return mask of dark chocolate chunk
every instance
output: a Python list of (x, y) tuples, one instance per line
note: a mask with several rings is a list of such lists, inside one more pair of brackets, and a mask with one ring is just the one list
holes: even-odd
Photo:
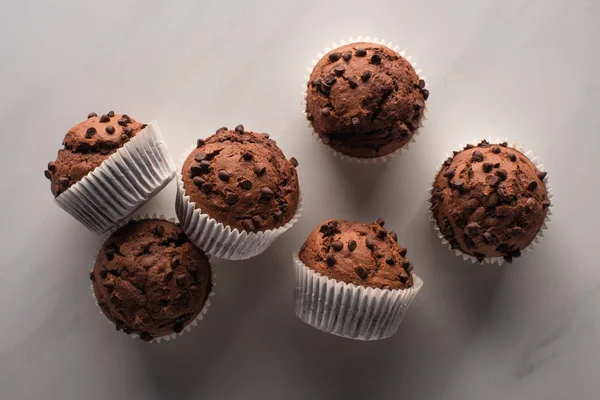
[(506, 170), (502, 169), (498, 169), (495, 171), (495, 175), (499, 177), (503, 181), (507, 179), (507, 175), (508, 175)]
[(206, 159), (206, 154), (202, 151), (198, 151), (194, 156), (195, 161), (200, 162)]
[(61, 177), (59, 180), (59, 182), (60, 186), (65, 187), (67, 187), (69, 184), (69, 179), (65, 177)]
[(213, 184), (206, 182), (201, 186), (201, 191), (206, 194), (210, 193), (211, 192), (213, 188)]
[(378, 218), (375, 222), (377, 224), (382, 227), (385, 225), (385, 221), (382, 217)]
[(330, 254), (326, 256), (326, 262), (329, 267), (333, 267), (336, 263), (336, 259), (334, 255)]
[(251, 219), (253, 223), (257, 229), (262, 225), (263, 225), (263, 221), (261, 217), (258, 215), (254, 215)]
[(395, 242), (398, 242), (398, 237), (396, 232), (392, 231), (390, 232), (389, 233), (389, 234)]
[(112, 110), (108, 112), (107, 115), (112, 118), (113, 117), (115, 116), (114, 110), (113, 112)]
[(262, 166), (256, 166), (254, 169), (254, 173), (259, 176), (260, 176), (264, 175), (266, 171), (266, 167)]
[(326, 117), (330, 116), (331, 112), (329, 108), (324, 108), (321, 110), (321, 114)]
[(56, 166), (54, 162), (50, 161), (49, 163), (48, 161), (47, 169), (51, 172), (56, 172)]
[(517, 157), (516, 154), (512, 153), (509, 156), (509, 160), (513, 162), (516, 162), (517, 161)]
[(250, 180), (246, 179), (240, 182), (240, 187), (245, 190), (250, 190), (252, 187), (252, 183)]
[(383, 239), (387, 236), (387, 232), (384, 230), (378, 230), (377, 233), (377, 237), (381, 239)]
[(291, 156), (290, 161), (294, 167), (298, 167), (299, 164), (296, 158)]
[(475, 222), (471, 222), (465, 226), (465, 231), (467, 235), (474, 236), (479, 234), (480, 226), (479, 224)]
[(499, 154), (501, 151), (501, 149), (497, 146), (495, 146), (491, 148), (491, 152), (495, 154)]
[(424, 89), (426, 85), (424, 80), (422, 79), (420, 79), (418, 83), (418, 85), (420, 89)]
[(50, 171), (49, 170), (45, 170), (44, 172), (44, 176), (48, 179), (50, 179), (48, 180), (52, 179), (52, 175)]
[(178, 333), (182, 332), (185, 326), (183, 322), (179, 321), (175, 323), (172, 328), (174, 332), (174, 333)]
[(367, 269), (361, 266), (357, 267), (355, 269), (356, 274), (362, 279), (366, 279), (368, 277), (368, 273), (369, 273)]
[(222, 127), (216, 130), (216, 132), (217, 134), (223, 132), (223, 131), (227, 131), (229, 129), (226, 127)]
[(110, 125), (108, 125), (107, 127), (106, 125), (105, 131), (109, 134), (111, 135), (114, 134), (115, 130), (114, 126)]
[(273, 213), (273, 217), (275, 221), (280, 221), (283, 215), (283, 212), (279, 210), (278, 210)]
[(104, 123), (108, 122), (110, 121), (110, 117), (107, 115), (102, 115), (99, 120), (99, 122)]
[(400, 256), (405, 257), (407, 254), (407, 249), (405, 248), (401, 249), (399, 252)]
[(357, 87), (358, 86), (358, 82), (357, 81), (354, 77), (350, 76), (347, 79), (349, 86), (353, 89)]
[(449, 168), (444, 172), (443, 176), (447, 178), (453, 178), (455, 173), (455, 169), (453, 168)]
[(132, 128), (130, 127), (124, 127), (123, 129), (123, 133), (127, 135), (127, 136), (131, 136), (132, 132)]
[(199, 176), (196, 176), (192, 178), (192, 180), (193, 184), (198, 187), (201, 188), (204, 183), (206, 183), (205, 179)]
[(424, 100), (428, 100), (429, 96), (429, 90), (427, 89), (422, 89), (422, 92)]
[(330, 53), (328, 57), (331, 62), (335, 62), (339, 60), (341, 58), (341, 54), (338, 52), (332, 52), (334, 53)]
[(375, 248), (375, 244), (372, 238), (368, 237), (365, 241), (366, 247), (371, 250), (373, 250)]
[(370, 61), (372, 64), (377, 65), (381, 63), (381, 56), (377, 54), (373, 54)]
[(364, 81), (368, 81), (371, 78), (372, 74), (369, 70), (365, 70), (361, 75), (361, 79)]
[(351, 252), (355, 250), (357, 246), (357, 242), (355, 240), (352, 240), (348, 241), (348, 248)]
[(478, 150), (477, 150), (472, 153), (472, 161), (476, 162), (480, 162), (483, 161), (484, 157), (482, 152)]
[(103, 287), (107, 289), (109, 293), (113, 291), (115, 286), (113, 281), (110, 280), (108, 280), (103, 283)]
[(343, 57), (344, 61), (348, 62), (349, 61), (350, 61), (352, 57), (352, 53), (351, 52), (348, 52), (344, 53)]
[(182, 287), (185, 283), (186, 278), (186, 274), (182, 273), (181, 273), (176, 276), (175, 281), (177, 285), (177, 286)]
[(483, 172), (487, 173), (491, 172), (493, 168), (493, 164), (488, 162), (487, 162), (483, 164), (482, 167)]
[(226, 203), (230, 205), (235, 205), (239, 200), (239, 198), (237, 194), (230, 192), (226, 194), (225, 199)]
[(255, 229), (253, 222), (250, 220), (246, 220), (242, 221), (242, 227), (247, 231), (254, 231)]
[(253, 155), (249, 152), (247, 151), (243, 153), (243, 159), (247, 161), (251, 161), (253, 159)]
[(358, 57), (362, 57), (366, 56), (367, 52), (366, 49), (362, 48), (357, 48), (355, 52), (355, 55)]
[(197, 140), (197, 148), (201, 147), (205, 144), (205, 140), (201, 138), (200, 138), (198, 139)]
[(218, 171), (218, 176), (220, 180), (225, 181), (229, 181), (230, 177), (229, 171), (222, 169)]
[(536, 189), (537, 189), (538, 184), (537, 181), (531, 181), (528, 186), (528, 190), (532, 191)]
[(245, 132), (244, 130), (244, 126), (241, 124), (235, 127), (235, 131), (239, 133), (243, 133)]
[(344, 65), (339, 65), (334, 68), (335, 75), (336, 74), (338, 76), (342, 76), (344, 74), (345, 70), (345, 69)]
[(386, 263), (389, 265), (394, 265), (396, 261), (394, 257), (392, 256), (388, 256), (390, 257), (386, 258)]
[(86, 130), (86, 132), (85, 137), (88, 138), (88, 139), (93, 137), (97, 132), (95, 128), (93, 127), (91, 127)]
[(128, 120), (124, 118), (121, 118), (118, 120), (118, 124), (122, 126), (126, 126), (128, 124)]
[(547, 172), (543, 171), (539, 171), (538, 169), (537, 173), (537, 177), (542, 181), (544, 180), (547, 175)]
[(142, 332), (140, 335), (140, 338), (142, 341), (149, 342), (153, 340), (153, 338), (150, 334), (146, 332)]
[(487, 181), (490, 186), (494, 187), (498, 185), (500, 180), (499, 179), (498, 177), (494, 175), (491, 175), (487, 177)]
[(98, 115), (94, 112), (90, 113), (89, 113), (87, 118), (89, 119), (90, 118), (95, 117)]
[(274, 195), (273, 191), (269, 188), (268, 187), (264, 187), (262, 188), (261, 189), (261, 198), (267, 200), (272, 199)]
[(177, 268), (180, 264), (181, 259), (179, 255), (175, 255), (171, 258), (171, 262), (170, 263), (172, 268)]
[(341, 241), (335, 241), (331, 243), (331, 247), (333, 250), (338, 252), (342, 250), (344, 245), (343, 244)]

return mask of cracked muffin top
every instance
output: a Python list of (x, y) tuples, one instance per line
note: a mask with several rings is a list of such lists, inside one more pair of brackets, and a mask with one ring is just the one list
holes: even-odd
[(170, 221), (150, 220), (132, 221), (112, 234), (104, 244), (97, 257), (96, 263), (90, 275), (98, 305), (109, 320), (116, 324), (116, 328), (128, 334), (135, 333), (144, 341), (182, 331), (198, 314), (202, 309), (212, 288), (210, 263), (206, 255), (199, 249), (190, 243), (181, 229)]
[(185, 161), (182, 170), (182, 175), (185, 192), (201, 211), (225, 226), (241, 231), (254, 232), (278, 228), (290, 221), (295, 214), (298, 206), (300, 192), (296, 168), (299, 164), (295, 158), (287, 159), (268, 134), (249, 132), (240, 124), (233, 130), (222, 128), (206, 139), (199, 139), (197, 145)]
[(420, 79), (410, 63), (396, 52), (385, 46), (372, 43), (354, 43), (332, 50), (321, 59), (313, 69), (308, 86), (306, 110), (307, 118), (323, 142), (335, 150), (352, 157), (365, 158), (379, 157), (392, 153), (406, 144), (418, 129), (429, 94), (424, 81)]
[(299, 255), (300, 260), (308, 267), (326, 277), (354, 285), (384, 289), (405, 289), (413, 286), (412, 263), (406, 258), (407, 250), (398, 244), (396, 233), (387, 231), (383, 226), (385, 221), (381, 218), (370, 224), (331, 219), (323, 222), (319, 227), (312, 232), (301, 248)]
[(546, 172), (537, 170), (536, 166), (527, 157), (517, 150), (506, 146), (508, 143), (490, 144), (485, 140), (475, 146), (469, 145), (446, 160), (435, 180), (431, 198), (431, 211), (442, 234), (452, 247), (477, 258), (481, 261), (486, 257), (503, 257), (510, 262), (515, 257), (519, 257), (521, 253), (534, 239), (544, 222), (550, 203), (545, 182)]
[(79, 181), (98, 166), (143, 129), (147, 126), (142, 124), (125, 114), (120, 115), (111, 111), (99, 117), (96, 113), (90, 113), (85, 121), (81, 122), (69, 130), (63, 140), (64, 148), (59, 150), (57, 159), (48, 163), (48, 167), (44, 172), (46, 178), (50, 180), (52, 192), (56, 198), (63, 192)]

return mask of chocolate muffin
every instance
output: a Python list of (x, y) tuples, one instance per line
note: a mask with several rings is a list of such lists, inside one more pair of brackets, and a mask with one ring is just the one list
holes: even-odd
[(336, 151), (352, 157), (363, 158), (376, 158), (392, 153), (407, 144), (418, 129), (429, 94), (424, 81), (419, 77), (410, 63), (400, 55), (384, 45), (362, 42), (349, 44), (332, 50), (321, 59), (313, 69), (308, 86), (306, 102), (306, 116), (322, 141)]
[(452, 248), (457, 249), (482, 261), (487, 257), (503, 257), (509, 262), (530, 244), (543, 225), (550, 203), (545, 183), (546, 172), (539, 171), (527, 157), (515, 149), (508, 147), (506, 143), (490, 144), (485, 140), (475, 146), (469, 145), (446, 160), (435, 180), (431, 198), (431, 210), (442, 235), (450, 243)]
[(57, 159), (48, 163), (48, 169), (44, 171), (44, 176), (50, 180), (52, 192), (56, 198), (63, 192), (91, 172), (145, 127), (147, 125), (137, 122), (126, 114), (120, 115), (110, 111), (106, 114), (99, 116), (95, 113), (90, 113), (85, 121), (81, 122), (69, 130), (63, 140), (63, 149), (59, 150)]
[(201, 211), (223, 225), (241, 231), (254, 232), (274, 229), (284, 225), (293, 218), (299, 203), (299, 187), (296, 169), (298, 163), (295, 158), (287, 160), (276, 144), (268, 135), (245, 131), (244, 126), (240, 125), (233, 130), (222, 128), (205, 140), (199, 138), (197, 146), (185, 160), (182, 171), (185, 192)]
[(96, 264), (90, 274), (96, 299), (103, 313), (115, 324), (117, 329), (129, 334), (135, 333), (144, 341), (180, 332), (195, 319), (204, 306), (212, 287), (211, 276), (211, 268), (207, 257), (202, 251), (191, 244), (181, 229), (176, 225), (166, 221), (148, 219), (130, 223), (115, 232), (104, 244), (97, 257)]
[(370, 224), (331, 219), (324, 222), (310, 234), (300, 251), (299, 258), (307, 267), (331, 279), (355, 285), (383, 289), (405, 289), (413, 286), (412, 263), (406, 258), (407, 250), (398, 244), (396, 233), (387, 231), (383, 226), (385, 221), (382, 219)]

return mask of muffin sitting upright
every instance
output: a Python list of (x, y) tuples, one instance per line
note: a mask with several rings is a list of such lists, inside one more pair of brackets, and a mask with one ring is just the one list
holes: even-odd
[(117, 329), (129, 334), (134, 334), (147, 341), (180, 333), (199, 316), (200, 311), (208, 307), (208, 297), (212, 289), (211, 267), (207, 258), (201, 250), (192, 245), (179, 227), (167, 221), (148, 219), (129, 223), (110, 236), (99, 253), (93, 270), (90, 274), (96, 299), (100, 308), (107, 318), (115, 324)]
[(242, 259), (254, 256), (265, 250), (275, 238), (288, 229), (295, 220), (300, 194), (296, 168), (298, 164), (295, 158), (287, 160), (276, 144), (268, 135), (245, 131), (240, 124), (234, 131), (222, 128), (205, 140), (199, 139), (196, 147), (187, 157), (182, 167), (177, 199), (177, 213), (185, 231), (193, 242), (210, 254), (223, 258)]
[[(87, 120), (81, 122), (69, 130), (63, 140), (64, 148), (59, 150), (57, 160), (48, 163), (48, 169), (43, 173), (51, 182), (51, 190), (56, 199), (57, 204), (71, 214), (90, 229), (99, 233), (104, 232), (129, 215), (166, 185), (175, 176), (174, 164), (165, 146), (156, 123), (142, 124), (125, 114), (119, 115), (112, 111), (100, 116), (95, 113), (90, 113)], [(118, 151), (127, 145), (128, 151)]]
[(311, 233), (295, 258), (296, 280), (295, 301), (296, 313), (302, 320), (318, 329), (341, 336), (364, 340), (374, 340), (389, 337), (396, 332), (406, 310), (424, 283), (413, 272), (413, 264), (406, 258), (407, 250), (397, 243), (397, 234), (383, 229), (384, 219), (369, 224), (332, 219), (324, 222)]
[(430, 210), (441, 233), (453, 249), (458, 249), (463, 253), (474, 257), (481, 262), (488, 258), (502, 257), (510, 263), (514, 257), (519, 257), (521, 253), (534, 239), (544, 224), (550, 202), (545, 182), (547, 172), (539, 171), (529, 158), (514, 148), (507, 147), (506, 143), (490, 144), (485, 140), (475, 146), (469, 145), (446, 160), (436, 178), (433, 186)]
[(393, 153), (407, 144), (419, 128), (429, 94), (424, 81), (419, 77), (410, 63), (400, 55), (386, 46), (374, 43), (359, 42), (346, 45), (332, 50), (318, 62), (311, 73), (306, 100), (306, 116), (323, 143), (337, 152), (356, 158), (377, 158)]

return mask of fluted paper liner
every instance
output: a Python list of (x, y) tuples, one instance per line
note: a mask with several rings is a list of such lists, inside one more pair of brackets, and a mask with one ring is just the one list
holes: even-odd
[[(451, 245), (444, 237), (433, 215), (432, 209), (431, 197), (434, 183), (443, 166), (444, 161), (449, 157), (454, 156), (450, 153), (438, 166), (432, 180), (428, 193), (429, 193), (428, 204), (429, 220), (433, 222), (433, 227), (442, 243), (448, 246), (449, 250), (455, 253), (455, 255), (461, 257), (466, 261), (470, 261), (473, 263), (479, 262), (476, 257), (464, 253), (459, 249), (452, 249)], [(548, 198), (550, 204), (543, 224), (536, 236), (532, 241), (522, 252), (532, 251), (539, 243), (544, 234), (548, 229), (548, 225), (551, 221), (553, 202), (553, 195), (551, 191), (551, 186), (548, 173), (543, 181), (545, 184)], [(473, 142), (474, 146), (484, 140), (488, 141), (491, 144), (508, 143), (508, 147), (512, 148), (520, 152), (524, 155), (541, 171), (545, 171), (544, 165), (539, 162), (538, 158), (534, 156), (532, 151), (526, 151), (524, 146), (515, 141), (510, 144), (507, 139), (502, 140), (498, 138), (494, 141), (490, 138), (482, 138)], [(483, 261), (488, 264), (495, 264), (502, 265), (506, 262), (503, 257), (486, 257)], [(464, 149), (464, 145), (456, 150), (460, 151)]]
[(186, 194), (182, 177), (182, 168), (185, 161), (195, 147), (191, 147), (183, 154), (177, 173), (176, 214), (181, 222), (181, 226), (188, 237), (195, 245), (214, 257), (232, 260), (243, 260), (259, 255), (269, 247), (275, 239), (284, 233), (294, 225), (301, 216), (302, 208), (302, 199), (301, 194), (294, 217), (287, 223), (279, 228), (257, 232), (240, 231), (236, 228), (232, 230), (230, 226), (225, 226), (206, 214), (191, 201), (190, 197)]
[(302, 88), (302, 102), (304, 119), (308, 122), (308, 127), (312, 129), (312, 133), (316, 140), (321, 145), (334, 155), (353, 162), (362, 163), (373, 163), (384, 162), (396, 156), (409, 149), (409, 144), (416, 142), (415, 138), (419, 133), (419, 129), (423, 127), (423, 121), (427, 119), (426, 115), (427, 111), (427, 101), (425, 101), (425, 108), (419, 124), (419, 128), (415, 130), (409, 141), (403, 146), (393, 152), (383, 156), (371, 158), (366, 158), (352, 157), (339, 152), (322, 142), (320, 137), (313, 127), (312, 122), (308, 120), (306, 113), (306, 109), (308, 90), (308, 84), (310, 80), (310, 76), (318, 62), (327, 53), (332, 50), (345, 45), (360, 42), (371, 43), (383, 45), (389, 48), (397, 53), (407, 60), (413, 67), (419, 78), (425, 80), (425, 77), (421, 75), (422, 70), (417, 68), (417, 62), (412, 61), (412, 56), (408, 55), (405, 50), (399, 51), (399, 47), (388, 41), (374, 37), (369, 36), (365, 37), (359, 36), (355, 38), (350, 36), (347, 40), (342, 39), (339, 44), (333, 43), (331, 48), (324, 48), (323, 53), (317, 53), (317, 59), (312, 61), (311, 66), (307, 68), (308, 75), (304, 76), (305, 83)]
[[(214, 271), (214, 265), (210, 261), (210, 257), (208, 256), (211, 269), (211, 281), (212, 287), (201, 310), (194, 319), (185, 326), (184, 330), (178, 333), (174, 333), (167, 335), (153, 338), (153, 339), (147, 343), (156, 343), (167, 342), (171, 340), (175, 340), (178, 336), (182, 336), (186, 332), (191, 331), (192, 327), (197, 326), (199, 322), (203, 320), (211, 303), (210, 297), (215, 296), (215, 280), (217, 276)], [(167, 221), (179, 225), (178, 221), (174, 218), (167, 218), (163, 215), (151, 214), (146, 214), (142, 215), (138, 215), (128, 218), (120, 223), (108, 232), (103, 235), (100, 246), (96, 254), (92, 264), (92, 268), (95, 266), (97, 254), (111, 234), (120, 228), (124, 226), (131, 220), (137, 221), (147, 219), (157, 219)], [(114, 329), (114, 324), (104, 314), (100, 308), (97, 301), (92, 283), (90, 287), (94, 301), (100, 313)], [(127, 335), (132, 339), (138, 339), (139, 335), (134, 333)]]
[(97, 233), (104, 233), (125, 218), (129, 216), (150, 199), (172, 180), (175, 175), (175, 164), (165, 145), (157, 123), (153, 120), (146, 127), (93, 170), (83, 178), (57, 197), (54, 201), (62, 208), (91, 230)]
[(366, 287), (349, 284), (326, 277), (306, 266), (295, 253), (293, 257), (296, 281), (294, 294), (295, 302), (295, 311), (298, 317), (308, 324), (322, 331), (343, 337), (366, 341), (384, 339), (393, 335), (397, 330), (405, 314), (413, 300), (423, 285), (423, 281), (413, 273), (413, 280), (414, 284), (412, 288), (395, 290)]

